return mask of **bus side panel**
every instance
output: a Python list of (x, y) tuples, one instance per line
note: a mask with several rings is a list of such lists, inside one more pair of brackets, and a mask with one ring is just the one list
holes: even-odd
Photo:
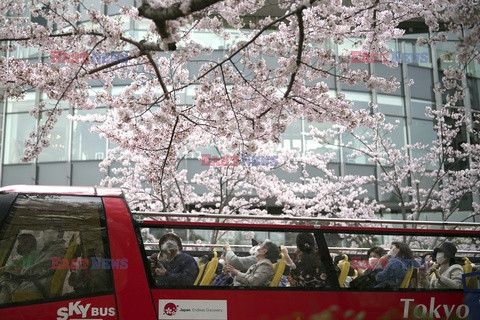
[[(215, 310), (220, 302), (226, 302), (227, 314), (220, 312), (214, 315), (215, 319), (242, 320), (295, 320), (328, 319), (336, 320), (359, 319), (375, 320), (420, 319), (472, 319), (468, 316), (470, 312), (463, 300), (463, 292), (369, 292), (347, 291), (303, 291), (283, 290), (279, 287), (278, 290), (256, 290), (240, 289), (236, 290), (222, 289), (214, 290), (154, 289), (153, 293), (157, 310), (160, 304), (159, 319), (185, 319), (181, 314), (194, 311), (197, 315), (195, 319), (203, 319), (208, 320), (207, 309)], [(198, 306), (193, 311), (191, 305)], [(205, 312), (205, 318), (199, 315)]]
[(113, 269), (115, 291), (119, 318), (127, 320), (132, 319), (140, 319), (144, 320), (157, 319), (153, 305), (143, 263), (132, 223), (131, 217), (127, 207), (122, 198), (113, 198), (105, 197), (103, 199), (107, 221), (107, 226), (110, 244), (111, 260), (123, 261), (127, 261), (127, 267)]
[(5, 320), (51, 320), (88, 319), (94, 319), (113, 320), (117, 319), (115, 304), (115, 300), (112, 294), (107, 296), (103, 296), (84, 298), (54, 302), (48, 302), (0, 309), (0, 319)]

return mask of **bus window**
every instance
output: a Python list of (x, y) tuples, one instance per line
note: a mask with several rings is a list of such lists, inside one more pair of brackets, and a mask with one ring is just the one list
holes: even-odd
[[(273, 269), (267, 281), (259, 286), (280, 287), (300, 287), (323, 288), (331, 286), (327, 280), (327, 273), (336, 280), (337, 274), (331, 260), (329, 269), (324, 265), (330, 263), (322, 260), (316, 239), (313, 233), (297, 231), (247, 230), (205, 229), (183, 228), (143, 227), (141, 233), (147, 258), (146, 263), (152, 277), (153, 287), (166, 286), (232, 286), (257, 286), (259, 283), (239, 280), (247, 277), (250, 268), (259, 262), (255, 255), (258, 250), (266, 241), (275, 244), (271, 251), (277, 253), (276, 257), (271, 262)], [(158, 269), (168, 269), (171, 265), (161, 266), (162, 262), (156, 262), (156, 258), (162, 254), (159, 244), (166, 235), (173, 233), (181, 240), (181, 251), (194, 259), (198, 270), (190, 283), (159, 282), (159, 270), (155, 271), (155, 265), (159, 264)], [(214, 264), (216, 270), (209, 270)], [(234, 278), (238, 273), (242, 273), (240, 277)], [(267, 252), (265, 259), (270, 259)], [(228, 270), (229, 266), (236, 270)]]
[[(292, 275), (292, 268), (281, 275), (288, 280), (283, 288), (281, 283), (257, 286), (237, 286), (224, 282), (213, 282), (202, 283), (202, 275), (196, 277), (194, 284), (184, 287), (158, 285), (149, 271), (151, 295), (157, 306), (159, 319), (169, 319), (174, 306), (181, 310), (190, 310), (192, 315), (183, 314), (183, 318), (195, 318), (198, 312), (207, 313), (211, 310), (225, 310), (222, 319), (238, 314), (247, 319), (327, 318), (336, 319), (347, 318), (377, 319), (424, 318), (439, 309), (437, 318), (445, 319), (454, 312), (459, 318), (467, 318), (471, 309), (478, 306), (478, 299), (469, 307), (461, 289), (418, 288), (417, 276), (430, 255), (434, 263), (441, 259), (432, 250), (446, 243), (454, 244), (457, 250), (455, 257), (458, 266), (465, 270), (472, 269), (474, 275), (479, 261), (478, 230), (457, 230), (470, 224), (441, 223), (441, 228), (423, 226), (407, 227), (396, 227), (396, 223), (407, 224), (400, 221), (365, 221), (365, 225), (359, 226), (357, 219), (346, 222), (342, 219), (331, 219), (342, 225), (325, 225), (331, 218), (298, 218), (298, 223), (291, 217), (252, 217), (248, 216), (206, 215), (197, 216), (184, 213), (148, 213), (138, 215), (139, 232), (146, 268), (150, 267), (146, 256), (159, 252), (159, 241), (165, 234), (173, 232), (181, 238), (183, 251), (198, 260), (199, 275), (206, 272), (208, 264), (217, 257), (222, 257), (227, 242), (233, 254), (240, 257), (250, 257), (253, 239), (260, 243), (266, 239), (271, 239), (278, 245), (285, 245), (288, 249), (288, 254), (298, 269), (303, 256), (299, 256), (297, 239), (301, 234), (306, 238), (303, 243), (312, 244), (311, 235), (315, 238), (314, 247), (326, 272), (326, 286), (307, 286), (309, 281), (289, 282), (288, 278)], [(376, 283), (367, 288), (353, 288), (354, 281), (375, 270), (382, 272), (384, 267), (397, 256), (400, 264), (405, 265), (404, 273), (395, 288), (395, 283), (375, 288)], [(398, 241), (407, 243), (413, 257), (403, 257), (396, 248), (390, 254), (392, 243)], [(264, 308), (250, 308), (258, 302), (259, 297), (268, 302)], [(468, 288), (477, 286), (478, 282), (473, 278)], [(276, 219), (285, 220), (285, 223), (269, 223)], [(205, 319), (220, 318), (210, 314)], [(447, 245), (443, 250), (446, 256), (449, 251)], [(379, 250), (369, 251), (377, 246)], [(388, 271), (396, 271), (395, 267)]]
[(0, 305), (27, 301), (69, 299), (73, 297), (109, 293), (113, 292), (111, 269), (112, 264), (104, 263), (109, 258), (108, 241), (101, 198), (72, 196), (40, 195), (19, 195), (0, 229)]
[(388, 230), (385, 234), (372, 234), (324, 232), (329, 250), (338, 266), (342, 271), (342, 276), (339, 280), (341, 287), (359, 290), (391, 290), (404, 289), (427, 290), (463, 290), (462, 275), (472, 269), (472, 263), (480, 260), (478, 237), (448, 237), (415, 235), (409, 236), (402, 236), (388, 235)]

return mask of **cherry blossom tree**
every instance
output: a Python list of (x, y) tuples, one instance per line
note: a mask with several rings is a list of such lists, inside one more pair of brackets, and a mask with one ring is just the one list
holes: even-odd
[[(349, 157), (354, 158), (359, 156), (366, 157), (369, 163), (377, 166), (381, 173), (375, 183), (380, 186), (382, 194), (392, 194), (397, 202), (404, 220), (419, 220), (421, 213), (435, 211), (441, 213), (441, 220), (446, 221), (456, 212), (460, 210), (461, 204), (473, 197), (478, 197), (480, 188), (480, 147), (478, 143), (480, 136), (480, 115), (467, 113), (462, 102), (464, 88), (461, 82), (462, 73), (457, 68), (445, 70), (445, 75), (442, 79), (444, 86), (436, 89), (441, 93), (445, 93), (447, 87), (450, 91), (446, 96), (447, 103), (439, 110), (426, 109), (426, 115), (432, 119), (436, 139), (429, 144), (416, 143), (398, 146), (393, 142), (392, 133), (398, 129), (397, 124), (387, 123), (384, 114), (374, 112), (375, 124), (363, 130), (352, 131), (344, 126), (338, 126), (322, 131), (314, 128), (309, 132), (318, 142), (330, 144), (334, 141), (336, 146), (351, 149)], [(420, 241), (414, 237), (403, 237), (398, 241), (405, 241), (417, 248), (433, 248), (446, 239), (436, 237), (429, 239), (423, 237)], [(480, 214), (480, 204), (473, 200), (470, 212), (466, 219)], [(458, 239), (457, 245), (464, 249), (475, 248), (476, 243), (472, 245), (468, 239), (466, 245)], [(345, 143), (330, 139), (331, 136), (349, 135), (350, 139), (344, 139)]]
[[(342, 93), (332, 97), (327, 82), (333, 78), (346, 85), (361, 85), (379, 92), (393, 92), (400, 86), (399, 79), (379, 77), (352, 67), (352, 49), (368, 57), (390, 53), (387, 42), (404, 34), (401, 24), (413, 20), (425, 22), (430, 37), (418, 39), (417, 44), (435, 44), (446, 40), (447, 31), (459, 37), (456, 63), (458, 68), (448, 71), (457, 86), (471, 60), (479, 61), (480, 17), (477, 0), (447, 1), (389, 1), (375, 0), (343, 1), (187, 0), (144, 0), (140, 2), (108, 0), (100, 1), (112, 15), (106, 15), (78, 0), (61, 1), (43, 0), (30, 1), (14, 0), (0, 3), (0, 42), (5, 53), (18, 46), (36, 49), (41, 56), (40, 63), (9, 56), (0, 59), (0, 85), (4, 99), (22, 99), (28, 91), (40, 90), (50, 99), (32, 107), (30, 114), (40, 122), (25, 144), (24, 162), (32, 161), (49, 143), (48, 136), (61, 114), (60, 102), (65, 101), (75, 108), (92, 111), (90, 116), (74, 116), (72, 120), (93, 122), (93, 130), (116, 145), (102, 164), (103, 168), (116, 164), (113, 177), (106, 179), (105, 184), (123, 186), (133, 206), (143, 210), (202, 210), (219, 213), (249, 212), (258, 214), (267, 201), (274, 199), (288, 214), (309, 215), (321, 212), (335, 216), (371, 216), (383, 207), (372, 199), (365, 198), (365, 185), (372, 182), (372, 177), (347, 176), (337, 177), (327, 166), (329, 155), (280, 153), (278, 165), (273, 168), (234, 166), (211, 167), (191, 179), (181, 165), (186, 153), (210, 146), (218, 147), (220, 155), (273, 154), (287, 127), (301, 117), (311, 122), (331, 122), (348, 132), (360, 127), (368, 127), (375, 131), (381, 123), (381, 117), (366, 110), (355, 110)], [(446, 214), (453, 209), (451, 203), (477, 187), (466, 181), (469, 173), (445, 174), (441, 171), (437, 176), (446, 187), (445, 179), (454, 179), (455, 199), (447, 198), (436, 189), (432, 189), (433, 200), (423, 204), (414, 196), (415, 188), (405, 189), (393, 179), (385, 180), (383, 189), (411, 195), (402, 206), (415, 216), (425, 208), (440, 208)], [(194, 36), (199, 32), (206, 32), (224, 42), (226, 47), (221, 56)], [(274, 175), (279, 170), (301, 172), (301, 182), (286, 183)], [(425, 162), (403, 157), (398, 174), (412, 172), (412, 161), (428, 170)], [(140, 35), (131, 31), (130, 23), (150, 22), (148, 33)], [(342, 44), (358, 38), (351, 48), (337, 53), (329, 47), (329, 43)], [(464, 85), (450, 98), (441, 114), (464, 95)], [(384, 151), (372, 150), (372, 156), (379, 165), (396, 159), (379, 156)], [(309, 177), (304, 166), (313, 166), (322, 172), (321, 176)], [(461, 155), (479, 152), (474, 144), (465, 144)], [(111, 91), (118, 80), (129, 84), (119, 92)], [(110, 60), (99, 62), (94, 56), (100, 52), (109, 54)], [(432, 155), (444, 146), (440, 140), (432, 145)], [(186, 92), (194, 92), (192, 103), (181, 99)], [(109, 106), (107, 114), (97, 114), (96, 109), (103, 106)], [(448, 79), (438, 90), (452, 89)], [(376, 135), (375, 146), (388, 143)], [(194, 185), (202, 186), (207, 191), (197, 194)], [(383, 61), (391, 68), (398, 67), (396, 62)], [(460, 115), (458, 121), (471, 121), (467, 115)], [(437, 127), (456, 131), (440, 122)], [(212, 208), (198, 207), (206, 203), (212, 204)], [(472, 175), (479, 169), (471, 164)], [(448, 164), (450, 157), (446, 157), (441, 164)]]
[[(478, 130), (479, 118), (473, 120), (466, 114), (464, 109), (453, 110), (445, 108), (441, 110), (434, 110), (428, 109), (428, 114), (434, 121), (434, 128), (438, 138), (429, 145), (418, 143), (398, 146), (393, 142), (390, 134), (398, 127), (394, 124), (386, 123), (384, 115), (378, 112), (375, 116), (377, 122), (376, 126), (365, 131), (363, 135), (348, 130), (343, 126), (338, 126), (332, 129), (321, 131), (313, 129), (310, 133), (320, 142), (325, 142), (325, 138), (334, 135), (346, 134), (352, 137), (347, 143), (342, 144), (342, 147), (354, 150), (348, 157), (364, 156), (368, 158), (368, 162), (379, 167), (381, 173), (375, 183), (379, 185), (383, 194), (391, 193), (398, 203), (404, 220), (418, 220), (421, 213), (434, 210), (442, 212), (442, 220), (448, 220), (453, 213), (459, 210), (462, 200), (474, 194), (478, 194), (480, 183), (480, 171), (478, 170), (480, 162), (480, 145), (461, 141), (460, 148), (456, 148), (455, 144), (465, 131), (478, 141), (480, 131)], [(480, 214), (480, 205), (474, 201), (470, 217)]]

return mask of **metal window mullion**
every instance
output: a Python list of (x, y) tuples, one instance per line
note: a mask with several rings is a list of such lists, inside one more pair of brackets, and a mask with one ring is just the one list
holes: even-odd
[[(404, 110), (406, 123), (405, 124), (405, 131), (406, 136), (405, 137), (406, 141), (405, 142), (407, 146), (412, 142), (411, 133), (412, 120), (411, 111), (411, 102), (410, 104), (411, 96), (411, 92), (409, 87), (407, 84), (409, 79), (408, 66), (402, 58), (401, 68), (402, 74), (402, 85), (404, 96)], [(410, 161), (413, 157), (412, 150), (409, 148), (407, 148), (407, 156)], [(407, 182), (410, 187), (412, 187), (412, 178), (413, 178), (410, 174), (407, 178)], [(405, 40), (400, 43), (401, 47), (401, 51), (406, 52)]]
[[(2, 166), (1, 164), (0, 171), (0, 185), (3, 185), (3, 179), (4, 159), (4, 149), (6, 139), (6, 135), (5, 131), (6, 127), (6, 120), (8, 104), (7, 100), (9, 100), (5, 97), (4, 96), (3, 101), (2, 119), (1, 124), (1, 131), (0, 152), (0, 159)], [(8, 73), (8, 60), (10, 52), (9, 47), (10, 49), (10, 41), (7, 41), (7, 45), (6, 54), (5, 58), (7, 59), (7, 75)]]
[[(68, 123), (69, 128), (68, 132), (69, 136), (66, 142), (67, 144), (67, 173), (68, 185), (72, 185), (73, 164), (72, 162), (73, 154), (72, 156), (73, 150), (73, 121), (69, 121), (69, 125)], [(69, 103), (69, 114), (74, 115), (74, 111), (75, 111), (74, 107)]]
[[(39, 182), (39, 175), (38, 160), (38, 156), (37, 156), (33, 159), (34, 179), (34, 184), (38, 184)], [(38, 135), (40, 133), (40, 121), (43, 116), (41, 111), (39, 111), (39, 115), (36, 119), (36, 131)], [(35, 105), (38, 106), (40, 102), (40, 98), (41, 92), (37, 90), (35, 92)], [(37, 143), (39, 143), (39, 142), (37, 139)], [(37, 137), (38, 140), (38, 136)]]
[[(340, 92), (341, 94), (341, 84), (337, 76), (339, 65), (338, 66), (339, 59), (338, 52), (339, 54), (338, 48), (338, 44), (334, 43), (335, 61), (336, 61), (335, 72), (334, 80), (335, 85), (336, 99), (338, 96)], [(340, 176), (344, 176), (345, 172), (345, 163), (343, 153), (343, 149), (344, 149), (342, 145), (343, 143), (343, 138), (341, 133), (339, 136), (339, 174)]]
[[(466, 115), (469, 118), (470, 122), (473, 120), (472, 108), (471, 106), (470, 91), (468, 85), (466, 74), (467, 73), (463, 73), (462, 78), (462, 84), (465, 88), (464, 106)], [(472, 202), (475, 203), (480, 203), (480, 194), (478, 190), (476, 191), (478, 192), (472, 192)], [(469, 133), (467, 129), (466, 132), (466, 140), (467, 144), (471, 144), (471, 138)], [(472, 159), (471, 154), (469, 154), (468, 161), (468, 165), (469, 169), (472, 163)], [(475, 215), (474, 218), (475, 220)]]
[[(372, 103), (377, 105), (378, 108), (378, 93), (376, 89), (372, 89), (371, 92), (371, 101)], [(374, 166), (374, 173), (377, 180), (378, 181), (380, 181), (380, 175), (381, 173), (380, 166), (377, 161)], [(375, 183), (375, 189), (376, 193), (375, 198), (380, 203), (380, 199), (381, 187), (379, 183)], [(370, 64), (370, 70), (371, 74), (375, 74), (375, 65), (371, 63)], [(370, 105), (370, 113), (373, 114), (373, 109)], [(377, 111), (378, 113), (378, 109), (377, 107)]]

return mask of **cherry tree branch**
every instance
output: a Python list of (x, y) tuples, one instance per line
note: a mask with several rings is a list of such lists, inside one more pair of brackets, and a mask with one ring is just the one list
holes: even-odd
[[(167, 100), (170, 100), (170, 97), (168, 89), (165, 84), (158, 68), (150, 53), (148, 51), (146, 54), (148, 59), (154, 70), (157, 78)], [(177, 120), (178, 122), (178, 117)]]
[(175, 122), (174, 127), (173, 125), (172, 131), (167, 149), (167, 152), (162, 164), (160, 181), (159, 184), (162, 185), (163, 178), (166, 164), (168, 160), (173, 143), (174, 137), (176, 132), (176, 128), (178, 124), (179, 120), (179, 118), (177, 115)]
[(152, 8), (147, 1), (142, 1), (142, 5), (138, 9), (139, 15), (151, 20), (155, 23), (157, 30), (162, 38), (168, 45), (168, 50), (176, 50), (176, 44), (169, 41), (170, 35), (167, 30), (166, 22), (169, 20), (175, 20), (204, 9), (223, 0), (188, 0), (190, 1), (179, 2), (165, 8)]
[(301, 64), (303, 48), (304, 40), (305, 38), (302, 11), (297, 11), (296, 14), (298, 22), (299, 35), (298, 40), (298, 44), (296, 61), (296, 65), (295, 69), (291, 75), (289, 83), (287, 86), (287, 90), (284, 94), (284, 98), (288, 97), (293, 87), (298, 70)]
[(233, 103), (230, 97), (226, 83), (225, 75), (224, 72), (223, 67), (220, 67), (222, 77), (223, 81), (223, 85), (226, 97), (229, 102), (229, 106), (233, 114), (237, 124), (237, 128), (242, 141), (243, 143), (244, 139), (241, 129), (240, 123), (235, 109), (233, 105)]

